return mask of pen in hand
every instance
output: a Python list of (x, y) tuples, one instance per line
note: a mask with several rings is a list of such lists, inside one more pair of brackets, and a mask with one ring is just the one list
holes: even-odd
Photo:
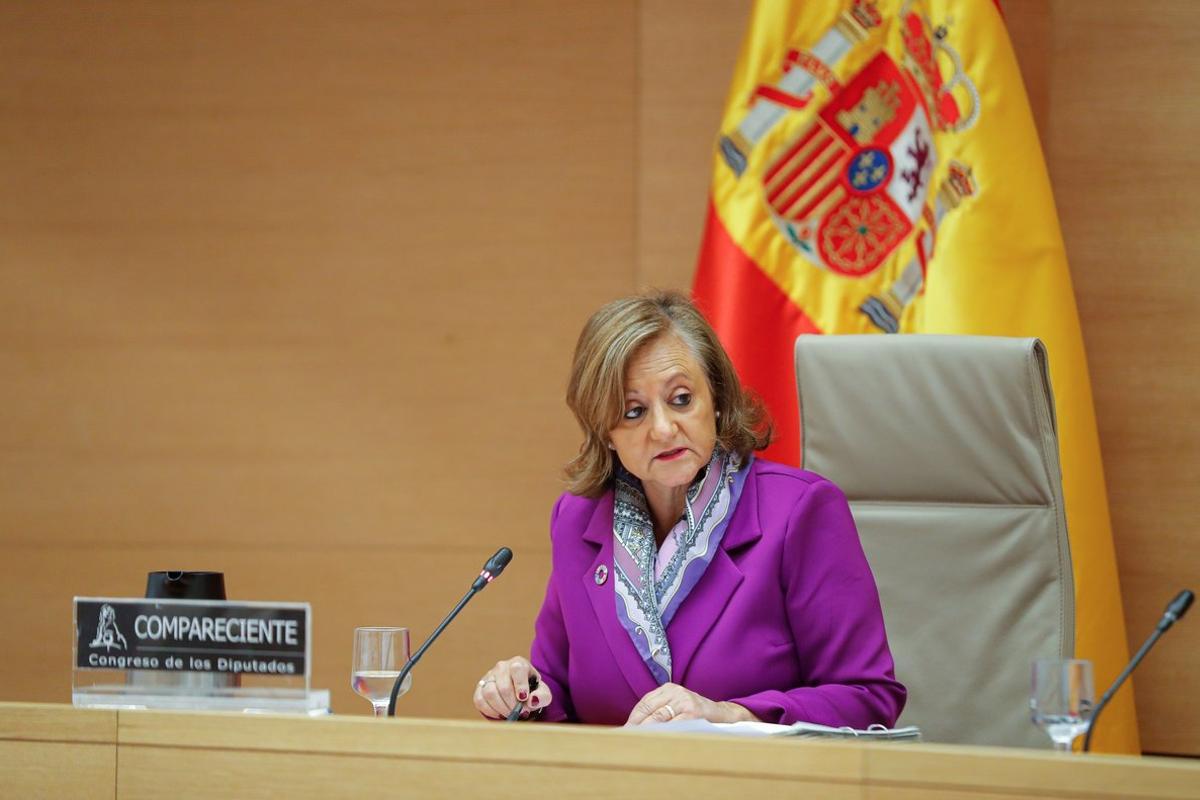
[[(525, 705), (525, 701), (518, 701), (506, 718), (510, 722), (517, 721), (520, 717)], [(529, 690), (530, 694), (539, 687), (539, 682), (536, 675), (530, 675), (529, 680)]]

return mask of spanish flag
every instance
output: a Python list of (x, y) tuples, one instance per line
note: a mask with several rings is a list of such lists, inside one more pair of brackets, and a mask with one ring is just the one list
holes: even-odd
[[(818, 3), (760, 0), (755, 4), (728, 98), (715, 151), (709, 213), (693, 294), (720, 334), (744, 380), (764, 398), (779, 434), (767, 456), (795, 465), (799, 456), (798, 414), (791, 365), (793, 342), (799, 333), (950, 333), (1040, 337), (1047, 345), (1057, 405), (1065, 499), (1075, 572), (1077, 655), (1092, 659), (1100, 688), (1119, 673), (1128, 654), (1101, 459), (1086, 361), (1068, 265), (1044, 160), (1017, 63), (998, 6), (983, 0), (845, 0)], [(1139, 752), (1132, 688), (1124, 688), (1110, 705), (1094, 740), (1096, 750)]]

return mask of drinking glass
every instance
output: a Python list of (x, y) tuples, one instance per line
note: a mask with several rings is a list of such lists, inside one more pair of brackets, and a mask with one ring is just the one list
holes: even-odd
[[(409, 629), (401, 627), (357, 627), (354, 633), (351, 685), (354, 691), (372, 703), (375, 717), (386, 717), (392, 687), (401, 670), (410, 657)], [(398, 697), (411, 689), (412, 677), (410, 673), (402, 684)]]
[(1092, 662), (1082, 659), (1038, 659), (1033, 665), (1030, 706), (1032, 722), (1046, 732), (1054, 743), (1055, 750), (1070, 752), (1075, 738), (1086, 731), (1089, 726), (1094, 705), (1094, 692)]

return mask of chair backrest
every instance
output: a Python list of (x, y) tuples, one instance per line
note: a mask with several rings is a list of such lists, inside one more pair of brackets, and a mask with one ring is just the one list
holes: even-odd
[(802, 429), (802, 466), (834, 480), (847, 494), (879, 589), (898, 678), (910, 689), (900, 724), (919, 724), (927, 741), (1045, 747), (1050, 740), (1031, 724), (1028, 707), (1031, 661), (1039, 657), (1071, 658), (1074, 647), (1073, 579), (1062, 493), (1053, 400), (1044, 345), (1036, 339), (922, 335), (804, 336), (797, 340), (795, 351)]

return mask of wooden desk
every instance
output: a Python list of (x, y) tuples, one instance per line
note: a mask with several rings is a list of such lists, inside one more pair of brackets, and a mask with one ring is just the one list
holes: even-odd
[(383, 721), (360, 717), (314, 719), (236, 714), (91, 711), (56, 705), (0, 704), (0, 795), (18, 797), (163, 798), (266, 797), (321, 798), (340, 796), (559, 798), (675, 796), (693, 798), (806, 797), (835, 798), (976, 798), (983, 800), (1042, 798), (1200, 798), (1200, 763), (1171, 759), (1098, 756), (1060, 756), (1050, 752), (929, 745), (744, 739), (659, 734), (590, 727), (403, 719)]

